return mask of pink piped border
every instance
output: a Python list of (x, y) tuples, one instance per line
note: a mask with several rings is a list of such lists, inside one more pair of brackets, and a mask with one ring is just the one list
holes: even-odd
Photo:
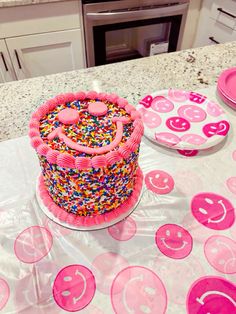
[(61, 221), (69, 224), (75, 226), (86, 226), (86, 227), (98, 225), (105, 223), (110, 222), (118, 217), (123, 214), (131, 210), (135, 205), (138, 201), (142, 189), (143, 181), (143, 174), (140, 168), (138, 168), (135, 180), (135, 185), (132, 193), (128, 199), (121, 205), (115, 209), (110, 212), (100, 215), (93, 217), (76, 216), (75, 214), (69, 213), (54, 203), (47, 190), (44, 181), (42, 174), (40, 175), (39, 180), (39, 186), (38, 184), (40, 198), (41, 198), (44, 204), (53, 215)]
[[(74, 94), (73, 93), (61, 94), (47, 101), (43, 104), (32, 114), (29, 126), (29, 135), (32, 147), (36, 150), (39, 155), (46, 157), (48, 162), (56, 164), (61, 167), (70, 168), (75, 168), (81, 170), (90, 169), (91, 167), (98, 168), (116, 163), (118, 159), (117, 151), (121, 159), (130, 157), (128, 156), (137, 149), (141, 141), (141, 139), (144, 133), (144, 129), (140, 114), (135, 108), (134, 106), (130, 105), (126, 99), (119, 97), (115, 94), (98, 93), (94, 91), (85, 92), (81, 91)], [(102, 155), (91, 157), (84, 157), (80, 159), (80, 157), (75, 157), (66, 153), (61, 153), (56, 150), (53, 150), (41, 139), (39, 130), (40, 120), (50, 111), (60, 104), (77, 100), (83, 100), (86, 99), (97, 99), (103, 101), (107, 100), (116, 104), (130, 114), (134, 127), (134, 129), (129, 139), (116, 151), (111, 151)]]

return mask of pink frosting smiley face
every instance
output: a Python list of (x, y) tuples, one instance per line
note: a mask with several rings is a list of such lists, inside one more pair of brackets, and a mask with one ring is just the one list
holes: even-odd
[(189, 95), (189, 97), (190, 101), (194, 102), (198, 104), (201, 104), (205, 102), (206, 98), (206, 96), (193, 92), (192, 91)]
[(211, 229), (218, 230), (224, 230), (230, 228), (233, 224), (235, 219), (234, 208), (230, 201), (223, 197), (223, 196), (212, 193), (200, 193), (195, 196), (192, 200), (191, 205), (192, 214), (196, 218), (198, 222)]
[(178, 110), (178, 113), (180, 117), (184, 118), (191, 122), (200, 122), (204, 120), (205, 120), (206, 116), (206, 112), (204, 110), (197, 106), (193, 105), (183, 105), (185, 106), (181, 106)]
[(162, 113), (166, 113), (172, 111), (174, 108), (174, 104), (163, 96), (156, 96), (153, 100), (151, 104), (151, 108), (155, 111)]
[(72, 312), (78, 311), (84, 308), (90, 303), (93, 298), (96, 289), (95, 285), (95, 281), (94, 277), (92, 273), (87, 267), (80, 265), (69, 265), (61, 270), (57, 275), (53, 287), (53, 295), (54, 299), (58, 306), (67, 311)]
[(139, 111), (141, 114), (144, 124), (149, 128), (154, 128), (158, 127), (161, 123), (161, 119), (159, 115), (153, 112), (147, 110), (143, 108), (139, 109)]
[(4, 308), (8, 300), (10, 295), (10, 291), (9, 287), (7, 283), (4, 279), (0, 278), (0, 311)]
[(126, 219), (108, 228), (108, 231), (111, 236), (115, 239), (119, 241), (126, 241), (130, 239), (135, 235), (136, 231), (136, 224), (134, 220), (130, 217), (127, 217)]
[(229, 238), (225, 236), (212, 236), (206, 241), (204, 249), (205, 255), (209, 263), (218, 271), (227, 274), (231, 274), (236, 273), (236, 242)]
[(146, 96), (138, 103), (141, 104), (146, 108), (152, 107), (151, 106), (151, 105), (153, 98), (151, 95), (148, 95)]
[(122, 270), (124, 268), (129, 266), (129, 265), (126, 259), (120, 255), (112, 252), (108, 252), (99, 255), (95, 258), (92, 264), (93, 273), (94, 273), (96, 280), (97, 285), (97, 289), (101, 292), (105, 294), (110, 294), (111, 285), (113, 280), (118, 272)]
[(189, 255), (192, 250), (193, 242), (192, 238), (188, 231), (183, 228), (180, 226), (173, 224), (166, 224), (161, 227), (157, 230), (155, 239), (157, 246), (162, 253), (167, 256), (174, 259), (182, 259)]
[(187, 309), (189, 314), (209, 314), (231, 314), (236, 313), (236, 286), (231, 282), (220, 277), (210, 276), (206, 276), (208, 277), (203, 277), (194, 282), (188, 294), (187, 303)]
[(164, 314), (166, 310), (167, 303), (167, 299), (166, 292), (164, 286), (158, 276), (152, 271), (144, 267), (134, 266), (123, 269), (116, 277), (113, 282), (111, 290), (111, 299), (113, 308), (115, 313), (135, 313), (140, 314), (144, 313), (155, 314)]
[(187, 157), (193, 157), (197, 155), (198, 154), (198, 150), (177, 150), (179, 154), (184, 156)]
[(189, 93), (185, 91), (181, 90), (169, 89), (168, 93), (168, 97), (172, 100), (178, 102), (185, 102), (189, 97)]
[(184, 132), (190, 129), (190, 122), (187, 120), (181, 117), (172, 117), (168, 119), (167, 118), (166, 123), (167, 127), (173, 131), (178, 132)]
[(163, 171), (159, 170), (154, 170), (146, 174), (145, 179), (145, 183), (148, 189), (157, 194), (167, 194), (171, 192), (173, 190), (174, 186), (174, 181), (172, 177), (167, 173)]
[(28, 263), (34, 263), (40, 260), (49, 253), (53, 243), (53, 239), (51, 234), (46, 228), (38, 226), (33, 226), (26, 229), (19, 234), (16, 239), (14, 244), (14, 248), (17, 258), (23, 262)]

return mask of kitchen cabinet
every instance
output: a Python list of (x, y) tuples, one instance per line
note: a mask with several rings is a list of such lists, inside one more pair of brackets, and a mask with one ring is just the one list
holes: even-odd
[(81, 1), (70, 0), (68, 1), (36, 4), (14, 7), (0, 9), (0, 19), (1, 23), (0, 32), (0, 45), (2, 53), (0, 56), (0, 82), (3, 82), (18, 79), (22, 79), (69, 71), (85, 67), (85, 59), (82, 14)]
[(194, 47), (203, 46), (213, 44), (223, 43), (236, 40), (236, 1), (232, 0), (227, 0), (223, 1), (219, 0), (205, 0), (202, 4), (201, 12), (198, 25), (198, 29), (197, 34), (195, 40)]
[(9, 53), (8, 52), (6, 44), (4, 40), (0, 40), (0, 83), (2, 83), (10, 81), (17, 79), (16, 78), (13, 68)]
[(68, 71), (78, 69), (84, 67), (83, 53), (83, 49), (81, 44), (82, 40), (80, 30), (71, 30), (32, 35), (23, 36), (6, 39), (6, 42), (16, 75), (17, 79), (22, 79)]

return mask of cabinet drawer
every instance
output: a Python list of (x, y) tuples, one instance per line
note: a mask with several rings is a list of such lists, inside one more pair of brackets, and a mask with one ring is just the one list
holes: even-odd
[[(236, 40), (236, 31), (235, 31), (228, 27), (212, 19), (209, 19), (208, 30), (205, 36), (207, 37), (206, 39), (208, 44), (212, 44), (215, 43), (214, 40), (217, 42), (222, 43), (223, 43)], [(211, 37), (212, 39), (212, 40), (210, 39)]]
[(221, 1), (223, 0), (216, 0), (212, 5), (211, 12), (210, 16), (215, 20), (232, 29), (236, 29), (236, 2), (231, 0), (227, 0)]
[(4, 8), (0, 8), (0, 38), (4, 38), (20, 36), (32, 34), (42, 33), (56, 31), (66, 30), (81, 27), (81, 5), (80, 1), (61, 1), (63, 2), (46, 3), (15, 7)]

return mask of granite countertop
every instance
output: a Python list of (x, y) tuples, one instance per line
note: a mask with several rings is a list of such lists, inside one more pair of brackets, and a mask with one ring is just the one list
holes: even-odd
[(19, 6), (28, 5), (44, 3), (64, 1), (68, 1), (66, 0), (0, 0), (0, 8), (5, 7), (10, 7)]
[(33, 110), (48, 99), (58, 94), (66, 92), (75, 92), (81, 90), (92, 90), (116, 93), (121, 96), (127, 98), (130, 103), (136, 105), (142, 96), (148, 93), (167, 88), (172, 87), (188, 90), (193, 90), (206, 87), (215, 84), (220, 73), (225, 69), (236, 65), (236, 42), (231, 42), (226, 44), (210, 46), (150, 57), (102, 66), (85, 69), (30, 79), (0, 84), (1, 103), (0, 108), (0, 140), (4, 140), (25, 135), (27, 134), (28, 128), (28, 121)]

